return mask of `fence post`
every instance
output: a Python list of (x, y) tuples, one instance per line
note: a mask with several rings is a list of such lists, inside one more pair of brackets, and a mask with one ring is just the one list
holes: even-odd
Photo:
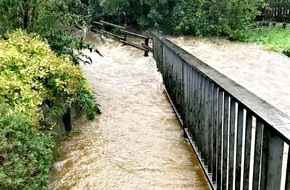
[[(149, 37), (145, 38), (145, 47), (150, 47), (149, 46)], [(144, 56), (147, 57), (148, 57), (149, 50), (147, 49), (149, 48), (146, 48), (145, 53), (144, 51)]]
[[(126, 14), (127, 13), (123, 12), (124, 16), (124, 27), (127, 32), (127, 19)], [(125, 31), (124, 36), (124, 41), (127, 41), (127, 34)], [(126, 43), (123, 43), (123, 45), (126, 45)]]

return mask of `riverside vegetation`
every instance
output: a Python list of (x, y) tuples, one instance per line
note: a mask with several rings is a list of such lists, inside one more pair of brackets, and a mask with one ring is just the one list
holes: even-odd
[(88, 83), (81, 73), (80, 67), (72, 62), (68, 56), (58, 56), (50, 49), (48, 44), (36, 34), (28, 34), (24, 31), (18, 30), (14, 32), (6, 34), (5, 37), (0, 38), (0, 142), (0, 189), (45, 189), (47, 185), (49, 177), (51, 165), (53, 160), (53, 149), (55, 145), (53, 125), (47, 125), (41, 106), (45, 101), (49, 107), (49, 112), (54, 116), (60, 116), (64, 114), (71, 103), (76, 102), (81, 106), (88, 119), (93, 119), (95, 114), (100, 113), (98, 106), (95, 102)]
[(84, 9), (82, 2), (77, 0), (50, 0), (46, 1), (40, 0), (6, 0), (0, 2), (0, 118), (0, 189), (31, 190), (46, 189), (48, 183), (53, 160), (53, 152), (56, 146), (56, 134), (53, 130), (56, 126), (45, 118), (43, 104), (47, 106), (49, 114), (55, 117), (61, 117), (74, 102), (79, 105), (88, 119), (93, 119), (96, 114), (100, 113), (99, 107), (94, 98), (87, 80), (83, 77), (78, 64), (83, 61), (82, 48), (92, 48), (81, 39), (71, 35), (70, 30), (75, 24), (88, 21), (79, 10)]

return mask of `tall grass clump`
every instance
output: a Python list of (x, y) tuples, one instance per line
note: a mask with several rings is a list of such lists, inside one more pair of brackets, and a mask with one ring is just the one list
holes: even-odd
[(264, 49), (272, 51), (281, 52), (288, 56), (290, 56), (290, 30), (289, 28), (269, 27), (262, 27), (258, 28), (250, 29), (248, 30), (243, 32), (243, 35), (236, 38), (235, 39), (235, 40), (245, 42), (251, 42), (256, 43), (262, 46)]

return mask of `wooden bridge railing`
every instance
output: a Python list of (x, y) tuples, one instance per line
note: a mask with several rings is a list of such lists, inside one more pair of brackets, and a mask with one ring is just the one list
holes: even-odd
[[(149, 48), (149, 42), (150, 38), (147, 36), (128, 31), (125, 23), (125, 26), (122, 26), (107, 22), (103, 21), (99, 21), (101, 22), (93, 22), (93, 29), (97, 29), (92, 31), (101, 32), (99, 33), (104, 34), (112, 36), (118, 39), (124, 44), (126, 44), (142, 50), (144, 50), (144, 56), (148, 56), (149, 51), (153, 52), (153, 50), (150, 46)], [(140, 44), (139, 44), (135, 42), (129, 41), (127, 37), (129, 35), (136, 37), (144, 40), (144, 43)], [(120, 35), (107, 31), (105, 26), (109, 26), (120, 30)]]
[(290, 189), (290, 157), (289, 153), (290, 135), (290, 119), (288, 116), (261, 99), (241, 86), (182, 49), (159, 34), (153, 32), (153, 42), (154, 50), (153, 54), (160, 72), (162, 73), (165, 86), (177, 111), (185, 133), (198, 156), (207, 177), (213, 189), (256, 189), (267, 190)]

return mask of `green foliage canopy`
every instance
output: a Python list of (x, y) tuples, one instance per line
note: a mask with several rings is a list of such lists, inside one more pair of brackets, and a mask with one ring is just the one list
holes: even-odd
[(173, 16), (175, 24), (175, 31), (178, 33), (194, 33), (202, 35), (233, 35), (237, 32), (245, 30), (250, 27), (253, 23), (256, 17), (259, 13), (257, 8), (262, 5), (263, 1), (261, 0), (206, 0), (180, 0), (177, 4), (174, 11)]
[[(95, 0), (95, 3), (99, 5), (99, 10), (102, 12), (101, 15), (110, 15), (120, 19), (121, 12), (125, 12), (129, 23), (130, 24), (144, 28), (152, 28), (160, 30), (164, 30), (168, 33), (183, 34), (215, 35), (225, 35), (234, 36), (238, 33), (250, 27), (259, 13), (258, 8), (265, 5), (265, 0), (176, 0), (178, 1), (170, 0), (159, 0), (155, 1), (151, 0)], [(113, 22), (117, 20), (112, 19)], [(111, 17), (106, 17), (110, 19)]]
[(70, 55), (72, 59), (77, 61), (74, 56), (73, 50), (79, 50), (90, 47), (81, 40), (70, 34), (70, 31), (76, 24), (81, 25), (86, 24), (86, 22), (90, 22), (92, 12), (89, 6), (84, 3), (80, 0), (6, 0), (4, 1), (0, 1), (0, 35), (10, 30), (10, 32), (19, 28), (25, 29), (28, 33), (38, 33), (41, 37), (46, 38), (51, 47), (58, 55), (65, 54)]

